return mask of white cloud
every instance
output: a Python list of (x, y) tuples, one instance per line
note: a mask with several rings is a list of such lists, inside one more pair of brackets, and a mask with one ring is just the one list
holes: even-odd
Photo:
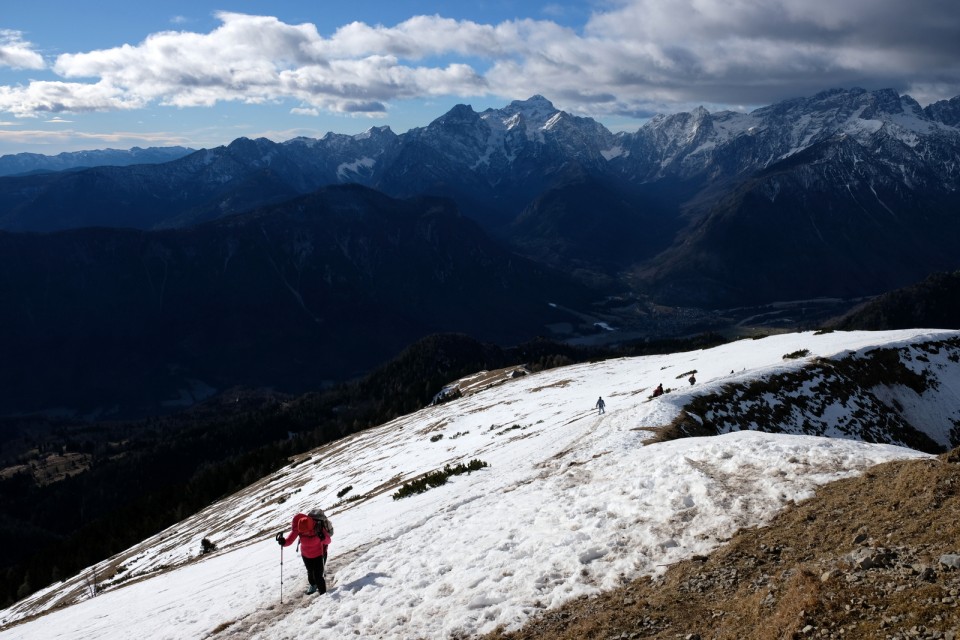
[[(897, 0), (809, 0), (802, 3), (784, 0), (610, 0), (578, 32), (548, 20), (513, 20), (494, 25), (434, 16), (417, 16), (391, 27), (353, 22), (324, 38), (313, 24), (288, 25), (274, 17), (222, 12), (220, 26), (208, 33), (169, 31), (152, 34), (139, 44), (58, 56), (52, 70), (70, 82), (34, 82), (25, 87), (0, 87), (0, 109), (23, 117), (39, 113), (137, 108), (149, 104), (183, 107), (211, 106), (224, 101), (261, 104), (289, 100), (299, 102), (301, 109), (345, 113), (384, 114), (390, 101), (446, 95), (521, 98), (541, 92), (562, 108), (587, 115), (641, 115), (696, 106), (759, 104), (839, 86), (891, 87), (903, 91), (917, 86), (927, 101), (959, 94), (960, 16), (946, 0), (919, 0), (908, 5)], [(16, 32), (5, 32), (4, 52), (18, 47), (34, 65), (43, 61)]]
[(33, 50), (32, 44), (24, 40), (20, 31), (0, 29), (0, 67), (6, 66), (16, 69), (43, 69), (46, 65), (41, 55)]
[(316, 42), (317, 50), (330, 57), (360, 57), (370, 55), (390, 55), (409, 60), (417, 60), (430, 56), (457, 55), (494, 58), (509, 55), (530, 53), (531, 36), (538, 34), (557, 34), (564, 31), (567, 36), (574, 35), (549, 21), (521, 21), (505, 22), (498, 25), (484, 25), (469, 21), (461, 21), (435, 16), (416, 16), (394, 27), (374, 26), (356, 22), (341, 27), (330, 39)]
[(42, 113), (78, 112), (123, 110), (140, 108), (146, 105), (146, 101), (137, 95), (125, 92), (102, 81), (94, 84), (35, 81), (24, 87), (12, 87), (0, 86), (0, 109), (21, 117), (34, 117)]
[(369, 56), (358, 60), (337, 60), (324, 67), (314, 66), (283, 72), (280, 79), (285, 94), (294, 96), (313, 105), (335, 111), (355, 111), (360, 104), (371, 105), (369, 110), (386, 111), (381, 101), (432, 95), (477, 95), (485, 92), (485, 81), (469, 65), (453, 64), (444, 68), (403, 66), (392, 56)]
[(208, 106), (222, 100), (258, 102), (277, 97), (280, 70), (303, 65), (325, 64), (323, 60), (310, 52), (309, 43), (319, 38), (313, 25), (286, 26), (275, 18), (222, 13), (222, 26), (208, 34), (181, 32), (164, 32), (152, 35), (139, 45), (60, 56), (53, 67), (56, 72), (67, 78), (98, 78), (110, 86), (122, 88), (124, 93), (142, 101), (156, 101), (173, 106)]
[(299, 108), (291, 108), (290, 113), (295, 115), (314, 116), (320, 116), (320, 110), (315, 108)]
[(92, 146), (105, 145), (129, 147), (136, 146), (190, 146), (191, 141), (181, 134), (158, 132), (148, 133), (126, 132), (89, 132), (67, 129), (43, 130), (29, 129), (19, 130), (0, 130), (0, 145), (34, 146), (69, 147), (77, 149), (86, 149)]

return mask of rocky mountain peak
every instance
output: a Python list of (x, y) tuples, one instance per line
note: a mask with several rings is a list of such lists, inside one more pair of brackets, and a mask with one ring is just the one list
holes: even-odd
[(389, 126), (385, 125), (384, 126), (372, 127), (362, 133), (355, 135), (356, 139), (374, 139), (396, 137), (396, 135)]
[(536, 94), (525, 100), (518, 100), (512, 101), (506, 109), (511, 109), (525, 111), (547, 111), (552, 112), (556, 110), (552, 102), (540, 94)]
[(225, 149), (233, 155), (252, 160), (261, 159), (272, 151), (278, 144), (264, 137), (253, 139), (242, 137), (231, 142)]
[(485, 111), (483, 115), (501, 121), (507, 129), (522, 124), (527, 128), (538, 129), (545, 128), (550, 120), (559, 112), (549, 100), (540, 95), (535, 95), (526, 100), (516, 100), (510, 103), (507, 107), (497, 110), (492, 109)]
[(960, 126), (960, 95), (949, 100), (944, 100), (933, 103), (924, 108), (924, 114), (931, 119), (944, 124), (955, 127)]
[(444, 128), (461, 126), (466, 125), (472, 125), (479, 121), (480, 117), (473, 109), (470, 105), (462, 104), (457, 104), (449, 111), (432, 122), (431, 127), (438, 126)]

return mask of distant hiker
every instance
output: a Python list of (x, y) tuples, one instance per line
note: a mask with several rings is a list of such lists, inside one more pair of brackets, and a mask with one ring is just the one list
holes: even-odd
[(283, 533), (278, 533), (275, 539), (282, 548), (291, 545), (294, 540), (299, 537), (299, 543), (300, 553), (307, 571), (309, 588), (305, 593), (309, 595), (316, 593), (323, 594), (327, 591), (324, 572), (327, 556), (327, 549), (331, 541), (332, 528), (322, 511), (318, 510), (309, 514), (299, 513), (293, 517), (291, 531), (285, 538)]
[(696, 383), (696, 379), (694, 375), (691, 375), (688, 380), (690, 384), (690, 385), (694, 385)]
[(599, 397), (597, 402), (595, 406), (598, 410), (598, 415), (606, 413), (605, 412), (605, 403), (601, 396)]
[(664, 392), (663, 388), (662, 383), (657, 386), (652, 395), (653, 397), (657, 397), (661, 396)]

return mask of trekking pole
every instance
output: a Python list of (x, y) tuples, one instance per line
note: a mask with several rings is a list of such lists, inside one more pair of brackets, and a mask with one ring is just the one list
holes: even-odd
[(281, 552), (280, 575), (280, 604), (282, 604), (282, 600), (283, 574), (283, 546), (281, 546)]

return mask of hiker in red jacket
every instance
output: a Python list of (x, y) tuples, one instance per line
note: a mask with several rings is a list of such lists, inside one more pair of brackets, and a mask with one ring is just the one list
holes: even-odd
[(300, 553), (307, 571), (309, 587), (305, 594), (324, 594), (326, 590), (326, 584), (324, 576), (324, 569), (327, 557), (327, 548), (331, 541), (331, 534), (324, 525), (327, 521), (321, 511), (319, 517), (312, 517), (302, 513), (296, 514), (293, 518), (291, 531), (285, 538), (283, 533), (278, 533), (275, 539), (283, 547), (291, 545), (295, 539), (299, 537), (299, 543)]

